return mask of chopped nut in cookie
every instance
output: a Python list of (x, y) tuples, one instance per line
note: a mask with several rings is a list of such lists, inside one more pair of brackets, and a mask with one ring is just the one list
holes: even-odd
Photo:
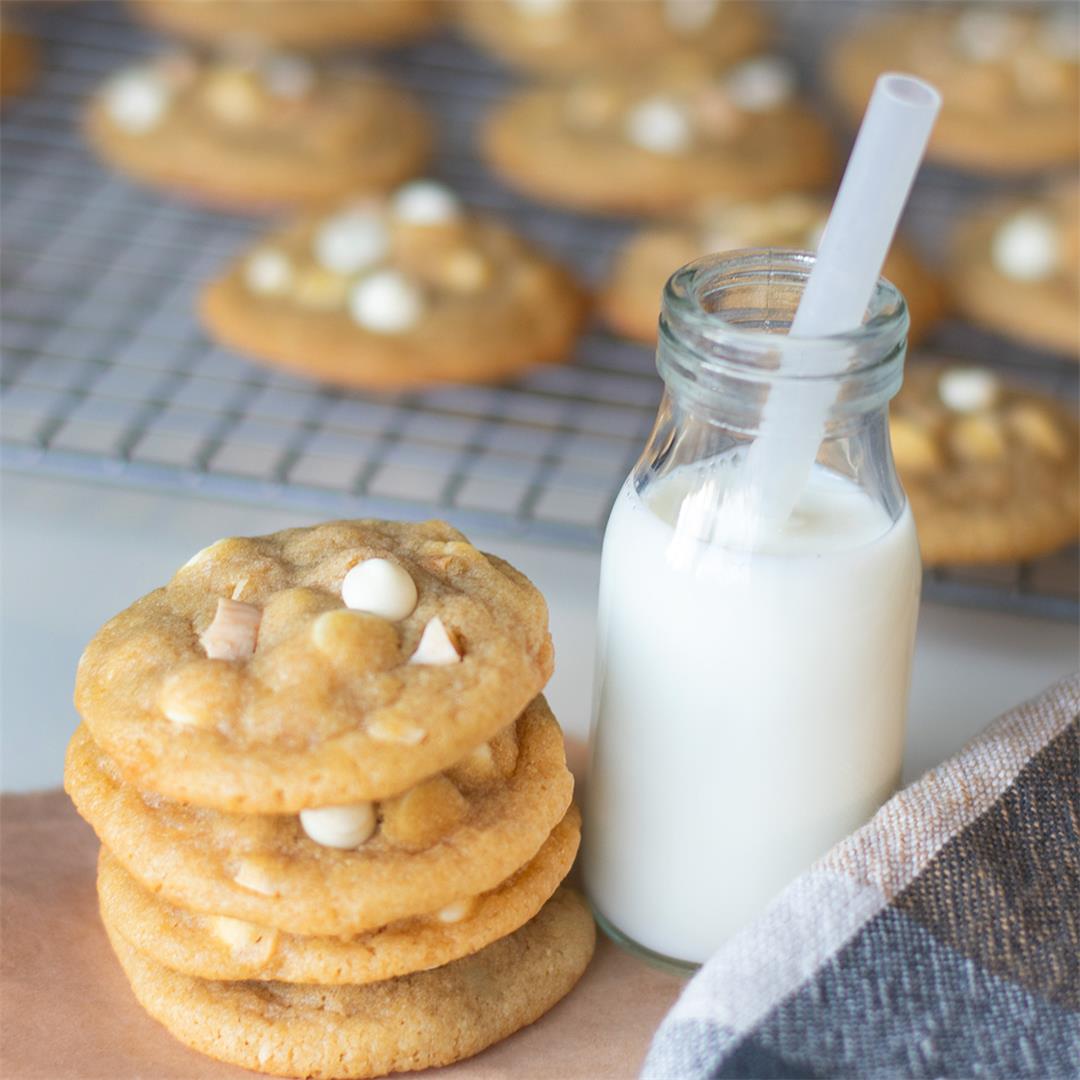
[(236, 953), (247, 953), (255, 962), (266, 963), (274, 953), (278, 942), (279, 932), (275, 929), (262, 927), (247, 921), (227, 916), (208, 916), (208, 921), (214, 935)]
[(199, 637), (208, 658), (226, 660), (240, 660), (249, 658), (254, 653), (262, 615), (261, 609), (254, 605), (227, 598), (219, 598), (213, 622)]
[(387, 670), (399, 664), (399, 645), (397, 631), (387, 619), (362, 611), (338, 608), (321, 614), (311, 625), (311, 634), (315, 645), (337, 668), (357, 674), (368, 671)]
[(244, 698), (244, 681), (240, 672), (233, 666), (217, 660), (193, 660), (169, 674), (162, 683), (159, 699), (160, 710), (173, 723), (211, 730), (221, 719), (235, 714), (242, 706)]
[(438, 775), (417, 785), (402, 795), (380, 803), (382, 836), (391, 844), (409, 850), (421, 850), (435, 844), (460, 824), (468, 814), (468, 802), (459, 790), (446, 776)]

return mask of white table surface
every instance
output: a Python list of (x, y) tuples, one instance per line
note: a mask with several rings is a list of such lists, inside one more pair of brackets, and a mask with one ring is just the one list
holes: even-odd
[[(70, 701), (74, 669), (85, 643), (101, 623), (143, 593), (163, 583), (192, 553), (220, 536), (263, 533), (313, 520), (295, 513), (102, 486), (3, 474), (0, 486), (0, 786), (7, 791), (25, 791), (61, 784), (64, 747), (78, 720)], [(904, 778), (910, 780), (954, 751), (998, 714), (1077, 668), (1080, 630), (1071, 624), (924, 604), (919, 627)], [(474, 540), (514, 562), (537, 583), (549, 601), (558, 668), (547, 694), (567, 733), (584, 738), (588, 728), (598, 556), (474, 536)]]

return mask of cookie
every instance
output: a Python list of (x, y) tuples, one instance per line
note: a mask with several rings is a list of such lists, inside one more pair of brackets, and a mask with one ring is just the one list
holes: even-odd
[(862, 23), (836, 45), (827, 67), (834, 94), (854, 125), (860, 121), (879, 73), (901, 70), (926, 78), (942, 92), (943, 104), (930, 140), (928, 158), (955, 166), (999, 174), (1025, 173), (1057, 165), (1074, 165), (1080, 150), (1080, 31), (1076, 6), (946, 4), (932, 9), (922, 5)]
[(637, 70), (585, 76), (568, 82), (534, 87), (516, 92), (492, 112), (483, 129), (483, 151), (491, 167), (509, 183), (534, 198), (585, 211), (658, 214), (684, 211), (688, 204), (710, 197), (750, 198), (796, 188), (814, 188), (831, 179), (835, 166), (833, 144), (821, 120), (797, 101), (793, 68), (776, 57), (751, 59), (723, 72), (689, 61), (643, 73)]
[(397, 388), (447, 381), (503, 381), (535, 363), (566, 360), (585, 313), (584, 295), (566, 272), (501, 223), (466, 212), (451, 190), (432, 181), (413, 181), (383, 199), (359, 199), (281, 229), (259, 242), (206, 288), (201, 298), (201, 316), (210, 335), (222, 344), (254, 357), (330, 382), (376, 389)]
[(225, 916), (304, 935), (355, 935), (404, 919), (433, 912), (496, 887), (533, 858), (570, 806), (574, 781), (566, 767), (561, 730), (541, 697), (522, 714), (514, 729), (451, 768), (374, 805), (353, 801), (324, 814), (231, 814), (169, 801), (124, 783), (113, 763), (98, 749), (83, 725), (70, 741), (64, 784), (79, 812), (122, 865), (146, 888), (190, 912)]
[(1010, 387), (986, 368), (954, 366), (912, 366), (906, 374), (904, 386), (892, 405), (890, 424), (893, 455), (914, 515), (924, 563), (987, 563), (1028, 559), (1049, 553), (1080, 537), (1080, 436), (1075, 418), (1049, 397)]
[(573, 988), (589, 963), (595, 944), (595, 927), (586, 903), (574, 892), (561, 888), (538, 915), (515, 933), (446, 966), (392, 980), (357, 986), (327, 987), (307, 984), (206, 981), (168, 970), (131, 947), (104, 915), (113, 947), (140, 1004), (177, 1039), (205, 1055), (273, 1075), (324, 1077), (372, 1077), (450, 1063), (475, 1054), (538, 1019)]
[(315, 6), (307, 0), (162, 0), (130, 0), (134, 12), (143, 21), (159, 30), (202, 44), (213, 46), (227, 39), (245, 39), (275, 46), (315, 51), (355, 44), (385, 45), (411, 39), (432, 30), (438, 19), (438, 3), (426, 0), (319, 0)]
[[(301, 55), (247, 50), (207, 58), (183, 51), (143, 62), (111, 77), (95, 95), (86, 114), (86, 129), (92, 145), (105, 161), (138, 181), (216, 206), (244, 212), (264, 211), (337, 198), (347, 192), (384, 190), (418, 172), (429, 157), (431, 140), (428, 120), (413, 99), (375, 76), (321, 64)], [(195, 4), (175, 4), (175, 8), (202, 7)]]
[[(829, 212), (829, 202), (822, 197), (800, 193), (787, 193), (769, 198), (734, 202), (712, 201), (674, 222), (647, 227), (630, 239), (616, 256), (610, 277), (601, 297), (602, 313), (617, 332), (644, 343), (655, 343), (662, 288), (670, 275), (678, 268), (706, 254), (741, 248), (778, 247), (815, 250)], [(910, 342), (920, 340), (941, 312), (941, 289), (915, 254), (902, 240), (896, 241), (882, 272), (903, 292), (911, 314)]]
[(22, 93), (35, 78), (38, 68), (38, 52), (36, 44), (30, 37), (3, 24), (0, 28), (0, 100)]
[(951, 286), (959, 309), (972, 321), (1037, 347), (1080, 358), (1080, 187), (1070, 183), (1040, 196), (1009, 199), (985, 208), (960, 225), (953, 240), (949, 270)]
[(287, 813), (392, 796), (454, 763), (509, 724), (539, 692), (553, 672), (553, 655), (544, 599), (526, 578), (505, 562), (474, 549), (460, 532), (441, 522), (403, 523), (370, 520), (333, 522), (259, 537), (222, 539), (193, 556), (164, 588), (155, 590), (109, 621), (86, 647), (76, 675), (75, 704), (97, 742), (131, 783), (169, 799), (236, 812)]
[(573, 806), (530, 862), (489, 892), (452, 903), (435, 914), (405, 920), (353, 938), (299, 936), (226, 917), (199, 915), (183, 910), (144, 890), (103, 847), (99, 861), (98, 888), (100, 903), (108, 921), (124, 939), (159, 964), (195, 977), (228, 980), (261, 979), (329, 985), (369, 983), (436, 967), (471, 954), (518, 929), (538, 912), (570, 870), (580, 840), (580, 813)]
[(509, 64), (543, 74), (566, 74), (633, 65), (636, 69), (661, 57), (670, 59), (679, 54), (702, 56), (720, 64), (738, 59), (760, 48), (766, 36), (766, 25), (759, 8), (752, 4), (699, 0), (551, 0), (466, 0), (457, 6), (460, 27), (470, 39)]

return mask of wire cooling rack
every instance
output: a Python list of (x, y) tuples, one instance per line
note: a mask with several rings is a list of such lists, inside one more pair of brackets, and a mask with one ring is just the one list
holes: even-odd
[[(97, 165), (78, 134), (79, 109), (93, 87), (117, 67), (155, 48), (158, 40), (132, 25), (122, 4), (30, 5), (27, 21), (43, 46), (44, 69), (32, 92), (7, 107), (0, 130), (0, 311), (3, 352), (0, 411), (5, 466), (11, 469), (280, 505), (331, 515), (380, 514), (419, 518), (436, 513), (469, 527), (580, 547), (597, 545), (611, 501), (649, 432), (660, 390), (650, 351), (593, 330), (583, 336), (572, 365), (539, 368), (513, 384), (494, 387), (453, 386), (386, 396), (343, 392), (251, 364), (207, 341), (192, 315), (199, 285), (266, 225), (202, 210), (137, 187)], [(462, 190), (470, 203), (496, 212), (576, 267), (586, 280), (598, 281), (629, 226), (543, 208), (511, 194), (488, 175), (472, 152), (475, 123), (508, 86), (510, 76), (446, 33), (439, 38), (371, 60), (425, 99), (437, 116), (441, 144), (435, 172)], [(1071, 617), (1078, 613), (1075, 551), (1048, 560), (977, 571), (953, 570), (927, 574), (927, 594), (947, 601)], [(1076, 365), (1009, 347), (959, 324), (945, 324), (936, 343), (953, 354), (991, 362), (1060, 395), (1076, 395)], [(912, 226), (931, 246), (971, 185), (931, 172), (913, 197)], [(796, 55), (808, 56), (830, 23), (817, 15), (845, 5), (775, 5)]]

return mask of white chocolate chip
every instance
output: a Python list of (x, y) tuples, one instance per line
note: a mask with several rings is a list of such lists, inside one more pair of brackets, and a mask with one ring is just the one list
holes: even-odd
[(324, 221), (314, 235), (313, 248), (317, 262), (324, 268), (340, 274), (350, 274), (372, 266), (384, 257), (389, 249), (390, 239), (386, 225), (373, 207), (360, 206), (347, 209)]
[(103, 91), (103, 104), (110, 118), (118, 127), (131, 134), (143, 134), (150, 131), (160, 123), (171, 103), (172, 93), (169, 85), (159, 72), (151, 68), (136, 68), (122, 73), (109, 80)]
[(425, 627), (416, 650), (409, 660), (409, 664), (446, 665), (460, 662), (461, 656), (445, 628), (440, 618), (436, 616), (429, 620)]
[(1018, 281), (1040, 281), (1052, 276), (1060, 262), (1060, 239), (1054, 221), (1042, 211), (1033, 208), (1018, 212), (1007, 220), (995, 231), (992, 242), (992, 257), (994, 265), (1004, 275)]
[(436, 917), (440, 922), (448, 924), (458, 923), (467, 917), (472, 911), (475, 904), (474, 898), (465, 898), (446, 905), (437, 912)]
[(702, 29), (711, 21), (719, 5), (719, 0), (664, 0), (664, 17), (669, 26), (680, 34), (689, 34)]
[(1056, 59), (1074, 63), (1080, 61), (1080, 12), (1073, 6), (1046, 12), (1041, 18), (1038, 29), (1038, 42), (1045, 52)]
[(354, 321), (363, 328), (378, 333), (391, 334), (404, 332), (415, 326), (423, 311), (423, 300), (420, 291), (399, 272), (387, 270), (372, 274), (359, 282), (351, 290), (348, 301), (349, 311)]
[(993, 62), (1006, 56), (1017, 33), (1017, 24), (1008, 11), (983, 7), (964, 11), (957, 18), (953, 28), (952, 38), (954, 46), (963, 57), (978, 62)]
[(625, 121), (625, 134), (630, 141), (643, 149), (660, 154), (679, 154), (688, 150), (692, 142), (692, 127), (685, 110), (675, 101), (659, 97), (654, 97), (641, 102), (629, 111)]
[(796, 87), (796, 78), (793, 68), (786, 61), (773, 57), (765, 57), (744, 62), (730, 72), (724, 82), (734, 104), (745, 112), (763, 112), (772, 110), (790, 99)]
[(391, 199), (391, 211), (398, 220), (411, 224), (424, 226), (444, 224), (458, 219), (461, 214), (461, 204), (457, 196), (446, 186), (431, 180), (415, 180), (398, 189)]
[(241, 859), (238, 871), (233, 878), (235, 883), (254, 892), (268, 896), (277, 896), (281, 892), (264, 867), (249, 859)]
[(941, 401), (950, 409), (959, 413), (968, 413), (984, 410), (993, 406), (1000, 397), (1000, 384), (996, 376), (986, 369), (976, 367), (951, 368), (941, 375), (938, 384), (938, 391)]
[(314, 65), (307, 59), (298, 55), (286, 54), (276, 54), (266, 59), (261, 66), (261, 74), (264, 85), (268, 93), (277, 98), (288, 100), (298, 100), (310, 93), (316, 78)]
[(275, 248), (261, 248), (253, 253), (246, 261), (244, 268), (244, 280), (250, 291), (259, 295), (279, 295), (288, 292), (293, 280), (293, 269), (287, 254)]
[(219, 598), (213, 622), (203, 631), (199, 638), (208, 658), (231, 661), (250, 658), (254, 652), (262, 614), (261, 609), (253, 605), (228, 598)]
[(301, 810), (299, 815), (302, 828), (308, 837), (321, 846), (345, 850), (355, 849), (364, 844), (375, 832), (377, 822), (374, 807), (370, 802), (344, 806), (333, 806)]
[(383, 558), (369, 558), (352, 567), (344, 577), (341, 588), (342, 599), (348, 608), (374, 614), (390, 620), (404, 619), (414, 610), (418, 597), (415, 583), (409, 573), (396, 563)]

